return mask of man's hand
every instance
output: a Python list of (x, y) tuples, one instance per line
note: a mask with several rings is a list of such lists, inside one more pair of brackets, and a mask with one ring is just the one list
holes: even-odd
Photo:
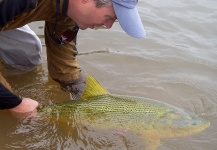
[(18, 113), (22, 114), (21, 113), (25, 114), (26, 113), (30, 113), (36, 111), (36, 109), (38, 106), (39, 105), (38, 102), (29, 98), (23, 98), (21, 103), (17, 106), (11, 109), (9, 109), (13, 114)]
[(81, 74), (80, 73), (78, 79), (70, 81), (61, 81), (57, 80), (55, 81), (59, 82), (61, 87), (63, 88), (61, 89), (70, 93), (70, 96), (72, 100), (79, 99), (81, 98), (81, 96), (86, 84), (86, 76), (84, 76)]

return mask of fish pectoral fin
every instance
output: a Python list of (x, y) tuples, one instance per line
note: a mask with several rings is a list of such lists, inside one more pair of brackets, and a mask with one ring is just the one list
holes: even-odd
[(82, 99), (84, 99), (95, 96), (110, 94), (109, 93), (96, 79), (95, 79), (90, 75), (87, 74), (86, 77), (86, 84), (83, 92), (81, 96)]
[(68, 125), (62, 122), (61, 122), (57, 124), (59, 125), (59, 127), (66, 133), (72, 133), (73, 131), (72, 132), (72, 127), (71, 127)]

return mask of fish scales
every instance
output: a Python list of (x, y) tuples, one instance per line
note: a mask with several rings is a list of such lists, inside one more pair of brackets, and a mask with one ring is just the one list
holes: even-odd
[(161, 138), (177, 137), (189, 135), (198, 133), (202, 131), (208, 127), (210, 123), (194, 114), (185, 110), (160, 101), (147, 98), (143, 98), (139, 97), (118, 95), (108, 93), (93, 77), (87, 75), (87, 82), (81, 99), (66, 102), (52, 105), (42, 108), (39, 112), (44, 116), (51, 116), (58, 121), (70, 123), (71, 122), (74, 126), (79, 123), (79, 125), (90, 126), (97, 128), (104, 129), (113, 129), (130, 130), (143, 137), (145, 142), (145, 146), (151, 150), (155, 149), (159, 146)]

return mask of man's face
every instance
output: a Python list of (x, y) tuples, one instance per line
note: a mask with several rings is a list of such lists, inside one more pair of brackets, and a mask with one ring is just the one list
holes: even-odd
[(111, 28), (113, 24), (116, 19), (116, 16), (114, 10), (112, 6), (105, 6), (97, 8), (94, 1), (92, 0), (70, 0), (69, 3), (68, 11), (67, 13), (70, 18), (74, 20), (80, 29), (84, 30), (88, 28), (94, 29), (93, 28), (96, 26), (101, 26), (103, 25), (107, 27), (107, 28)]

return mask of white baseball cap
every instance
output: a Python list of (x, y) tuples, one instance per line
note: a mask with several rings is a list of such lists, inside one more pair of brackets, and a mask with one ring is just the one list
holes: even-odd
[(146, 35), (145, 30), (140, 17), (138, 11), (136, 7), (136, 5), (138, 2), (138, 0), (112, 0), (112, 2), (116, 16), (120, 24), (120, 25), (125, 32), (129, 35), (135, 38), (142, 38)]

